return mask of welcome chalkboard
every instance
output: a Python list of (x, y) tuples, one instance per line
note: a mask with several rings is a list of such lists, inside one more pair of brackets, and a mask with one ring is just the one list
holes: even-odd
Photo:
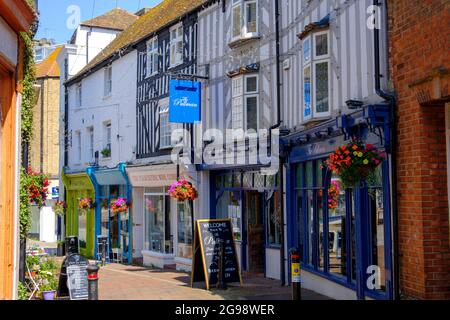
[(194, 254), (192, 270), (191, 285), (195, 282), (200, 281), (205, 281), (207, 290), (213, 285), (217, 285), (219, 278), (220, 242), (223, 239), (225, 252), (224, 257), (224, 280), (226, 283), (239, 282), (242, 286), (242, 281), (233, 238), (231, 219), (210, 219), (208, 220), (198, 220), (196, 226), (194, 242)]
[(87, 259), (82, 256), (78, 254), (73, 254), (68, 257), (66, 263), (67, 283), (69, 294), (71, 300), (87, 300), (89, 295), (88, 288), (88, 278), (87, 267), (89, 263)]

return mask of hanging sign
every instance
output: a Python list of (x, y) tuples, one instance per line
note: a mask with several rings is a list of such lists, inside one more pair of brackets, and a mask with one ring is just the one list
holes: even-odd
[(170, 95), (169, 118), (169, 122), (176, 123), (197, 123), (201, 121), (201, 83), (187, 80), (170, 80)]
[(219, 279), (220, 242), (223, 239), (225, 248), (224, 259), (224, 282), (228, 283), (239, 282), (242, 286), (242, 281), (233, 237), (231, 219), (208, 219), (206, 220), (198, 220), (196, 227), (194, 239), (194, 252), (191, 281), (191, 286), (198, 281), (205, 281), (207, 290), (212, 286), (217, 284)]

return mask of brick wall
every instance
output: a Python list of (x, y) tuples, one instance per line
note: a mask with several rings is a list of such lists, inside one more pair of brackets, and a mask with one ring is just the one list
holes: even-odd
[(449, 216), (447, 190), (447, 159), (445, 129), (445, 103), (450, 100), (449, 91), (449, 75), (444, 68), (450, 69), (449, 51), (450, 39), (450, 2), (446, 0), (388, 0), (389, 7), (391, 76), (398, 99), (397, 108), (398, 124), (398, 189), (400, 272), (400, 288), (403, 295), (421, 299), (450, 299), (450, 275)]

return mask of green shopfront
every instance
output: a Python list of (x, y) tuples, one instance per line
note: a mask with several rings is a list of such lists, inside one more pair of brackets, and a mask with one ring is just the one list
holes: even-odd
[(78, 236), (80, 253), (89, 258), (94, 258), (95, 237), (94, 233), (95, 227), (95, 213), (94, 209), (84, 210), (80, 210), (78, 205), (80, 199), (85, 198), (95, 199), (95, 194), (94, 187), (89, 177), (85, 172), (69, 173), (63, 172), (62, 176), (62, 180), (66, 190), (66, 199), (67, 207), (65, 221), (65, 232), (66, 236)]

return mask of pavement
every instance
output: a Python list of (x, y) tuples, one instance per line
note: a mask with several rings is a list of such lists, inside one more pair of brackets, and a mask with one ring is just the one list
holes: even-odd
[[(209, 290), (205, 290), (205, 283), (196, 283), (192, 289), (190, 285), (190, 274), (174, 270), (169, 270), (153, 269), (140, 266), (135, 266), (116, 264), (108, 264), (99, 270), (99, 299), (102, 300), (291, 300), (291, 287), (281, 287), (279, 280), (274, 280), (265, 278), (259, 275), (243, 275), (243, 287), (238, 284), (230, 284), (226, 290), (213, 289)], [(302, 289), (302, 299), (307, 300), (327, 300), (328, 298), (306, 289)]]

